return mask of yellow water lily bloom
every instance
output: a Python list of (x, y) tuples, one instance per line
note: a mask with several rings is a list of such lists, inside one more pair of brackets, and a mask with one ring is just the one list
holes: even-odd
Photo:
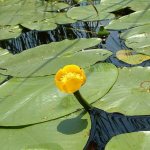
[(62, 68), (63, 69), (58, 70), (58, 71), (55, 76), (55, 82), (57, 87), (62, 91), (68, 93), (73, 93), (80, 89), (81, 86), (85, 83), (86, 79), (86, 78), (83, 68), (82, 70), (79, 66), (75, 65), (67, 65)]

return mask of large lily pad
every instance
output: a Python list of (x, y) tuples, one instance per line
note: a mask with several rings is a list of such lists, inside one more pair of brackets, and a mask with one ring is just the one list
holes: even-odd
[(0, 36), (0, 40), (8, 39), (12, 38), (16, 38), (17, 37), (21, 34), (22, 30), (19, 26), (3, 26), (1, 27), (0, 28), (0, 34), (1, 32)]
[(148, 132), (144, 131), (146, 132), (139, 132), (124, 134), (113, 137), (111, 141), (109, 142), (108, 143), (105, 149), (108, 150), (121, 150), (119, 149), (124, 150), (149, 150), (150, 146), (150, 132), (146, 131)]
[(110, 112), (118, 112), (129, 115), (150, 115), (150, 107), (149, 103), (150, 93), (149, 87), (150, 89), (150, 67), (133, 67), (131, 68), (127, 68), (119, 69), (119, 75), (117, 81), (113, 87), (108, 94), (95, 104), (95, 106)]
[(122, 17), (118, 19), (114, 20), (109, 23), (110, 24), (105, 27), (108, 29), (113, 29), (118, 30), (123, 29), (127, 29), (138, 26), (143, 25), (150, 23), (149, 17), (150, 15), (150, 9), (146, 10), (140, 11), (138, 11), (129, 15)]
[[(63, 94), (62, 92), (58, 91), (54, 83), (54, 76), (46, 76), (48, 77), (25, 78), (14, 78), (5, 83), (3, 86), (0, 86), (0, 104), (1, 102), (0, 109), (0, 126), (15, 126), (36, 123), (49, 120), (55, 119), (71, 113), (82, 107), (72, 94)], [(93, 103), (94, 102), (105, 95), (110, 89), (113, 85), (117, 78), (118, 72), (117, 68), (111, 64), (100, 63), (86, 69), (85, 69), (87, 77), (87, 81), (84, 85), (80, 90), (82, 94), (89, 103)]]
[(134, 65), (137, 64), (139, 64), (147, 60), (150, 60), (150, 56), (141, 54), (137, 54), (132, 50), (119, 50), (121, 51), (117, 51), (116, 56), (118, 59), (126, 63)]
[(93, 6), (91, 5), (87, 5), (89, 6), (75, 7), (71, 8), (67, 13), (67, 16), (73, 19), (87, 21), (101, 20), (105, 19), (109, 19), (114, 17), (114, 15), (107, 12), (97, 12)]
[[(49, 44), (38, 46), (40, 47), (33, 48), (16, 55), (11, 55), (10, 57), (6, 56), (1, 57), (0, 67), (5, 68), (7, 69), (5, 70), (0, 70), (0, 73), (2, 73), (6, 75), (10, 75), (18, 77), (37, 76), (41, 76), (53, 74), (64, 64), (68, 64), (77, 62), (77, 64), (79, 64), (84, 67), (90, 64), (94, 64), (97, 60), (102, 60), (112, 54), (108, 51), (102, 52), (104, 51), (94, 51), (91, 53), (95, 56), (93, 57), (92, 55), (84, 54), (87, 56), (77, 54), (73, 55), (73, 52), (77, 52), (77, 51), (97, 45), (101, 40), (98, 38), (89, 39), (82, 39), (70, 40), (66, 40), (59, 42), (54, 42)], [(101, 52), (106, 54), (106, 56), (102, 56), (98, 54), (101, 53)], [(79, 56), (80, 59), (76, 58)], [(70, 55), (68, 56), (63, 56), (65, 55)], [(85, 58), (86, 60), (83, 59)], [(90, 63), (87, 62), (89, 61)]]
[[(51, 121), (40, 124), (39, 124), (18, 129), (0, 129), (0, 141), (1, 149), (6, 150), (10, 149), (17, 150), (27, 150), (31, 149), (46, 150), (75, 150), (79, 149), (79, 150), (83, 149), (89, 136), (90, 122), (89, 116), (90, 115), (86, 114), (75, 113), (71, 115), (70, 116), (55, 120), (56, 121)], [(5, 143), (10, 143), (8, 144)]]

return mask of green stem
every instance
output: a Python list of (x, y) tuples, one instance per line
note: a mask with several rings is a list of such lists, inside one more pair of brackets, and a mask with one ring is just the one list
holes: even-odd
[(82, 106), (86, 109), (85, 110), (89, 112), (92, 108), (92, 107), (82, 96), (79, 91), (80, 90), (77, 91), (73, 93), (74, 95)]

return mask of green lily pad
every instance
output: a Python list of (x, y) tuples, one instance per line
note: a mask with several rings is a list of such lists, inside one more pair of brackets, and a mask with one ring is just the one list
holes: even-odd
[(150, 106), (149, 107), (150, 89), (150, 67), (134, 67), (130, 68), (127, 68), (119, 69), (119, 75), (117, 81), (110, 91), (109, 93), (96, 103), (94, 105), (106, 111), (111, 112), (119, 112), (128, 115), (150, 115), (150, 110), (149, 112)]
[(54, 23), (50, 22), (50, 20), (42, 20), (44, 21), (36, 22), (28, 22), (21, 24), (23, 26), (27, 28), (33, 30), (37, 30), (42, 31), (45, 30), (43, 31), (48, 30), (53, 30), (57, 28), (57, 25)]
[(107, 144), (105, 149), (108, 150), (121, 150), (119, 149), (124, 150), (149, 150), (150, 146), (150, 132), (146, 131), (148, 132), (144, 131), (146, 132), (139, 132), (124, 134), (113, 137), (108, 144)]
[[(0, 84), (8, 77), (0, 74)], [(0, 69), (2, 69), (1, 67)]]
[(127, 46), (137, 51), (137, 52), (145, 54), (150, 55), (150, 35), (148, 34), (139, 34), (137, 35), (131, 36), (130, 38), (126, 39), (126, 42), (125, 42)]
[(36, 1), (30, 2), (32, 1), (25, 1), (25, 2), (20, 4), (20, 3), (12, 5), (2, 6), (0, 6), (0, 24), (3, 25), (15, 25), (23, 23), (32, 21), (32, 22), (36, 21), (40, 21), (45, 19), (49, 19), (56, 16), (58, 14), (54, 12), (45, 12), (44, 9), (44, 5), (43, 7), (42, 3), (36, 3)]
[(62, 2), (58, 2), (54, 1), (56, 2), (51, 2), (45, 3), (45, 8), (46, 6), (45, 11), (58, 11), (62, 9), (68, 8), (70, 5), (66, 3)]
[(133, 28), (126, 31), (122, 33), (121, 34), (121, 38), (126, 40), (125, 41), (125, 42), (128, 47), (130, 47), (136, 51), (140, 53), (147, 54), (145, 55), (150, 55), (150, 43), (149, 45), (150, 41), (150, 24), (146, 24), (148, 25), (145, 25)]
[[(77, 54), (73, 55), (73, 52), (76, 52), (81, 50), (87, 48), (97, 45), (101, 40), (98, 38), (92, 38), (90, 39), (82, 39), (70, 40), (66, 40), (59, 42), (53, 42), (49, 44), (38, 46), (40, 47), (33, 48), (16, 55), (7, 56), (3, 56), (1, 59), (0, 63), (0, 67), (5, 68), (7, 69), (5, 70), (0, 70), (0, 73), (7, 75), (10, 75), (18, 77), (37, 76), (43, 76), (53, 74), (63, 65), (77, 62), (77, 64), (79, 64), (84, 67), (88, 65), (88, 66), (100, 60), (104, 60), (107, 57), (111, 55), (111, 52), (107, 51), (103, 52), (103, 51), (98, 52), (103, 54), (98, 54), (97, 55), (97, 51), (91, 53), (95, 56), (92, 59), (92, 55), (88, 56), (87, 52), (85, 55), (87, 56)], [(104, 54), (105, 52), (105, 56), (100, 56)], [(78, 59), (78, 55), (79, 57), (81, 59)], [(68, 55), (70, 56), (65, 56)], [(83, 59), (85, 58), (86, 60)], [(89, 61), (90, 63), (87, 62)]]
[(114, 1), (106, 0), (101, 0), (101, 4), (104, 11), (106, 11), (106, 10), (110, 12), (113, 11), (117, 11), (115, 10), (121, 9), (127, 7), (128, 7), (135, 11), (144, 10), (149, 9), (150, 1), (148, 0), (112, 0)]
[[(33, 149), (44, 150), (75, 150), (79, 149), (79, 150), (83, 149), (89, 136), (90, 123), (90, 119), (88, 114), (80, 114), (79, 112), (71, 115), (67, 117), (61, 118), (56, 120), (43, 123), (18, 129), (0, 129), (0, 141), (1, 149), (6, 150), (10, 149), (17, 150), (29, 150)], [(5, 144), (8, 143), (10, 144)]]
[(121, 51), (117, 51), (116, 56), (118, 59), (126, 63), (134, 65), (137, 64), (139, 64), (147, 60), (150, 60), (150, 56), (145, 55), (141, 54), (137, 54), (132, 50), (119, 50)]
[(93, 6), (92, 5), (88, 5), (86, 6), (74, 7), (70, 9), (67, 13), (67, 16), (71, 18), (76, 20), (89, 21), (101, 20), (105, 19), (109, 19), (114, 17), (114, 15), (107, 12), (98, 12), (97, 14), (97, 12)]
[(150, 24), (145, 24), (147, 25), (144, 25), (136, 27), (133, 28), (125, 31), (121, 33), (120, 37), (123, 39), (127, 39), (135, 35), (142, 34), (146, 34), (144, 35), (149, 34), (150, 34)]
[(69, 18), (66, 13), (58, 13), (55, 17), (51, 18), (50, 21), (55, 23), (58, 24), (66, 24), (75, 23), (76, 21), (76, 20)]
[(21, 34), (22, 30), (19, 26), (1, 26), (0, 29), (0, 34), (1, 32), (0, 36), (0, 40), (8, 39), (12, 38), (16, 38), (17, 37)]
[(150, 15), (150, 9), (147, 10), (139, 11), (138, 11), (129, 15), (121, 17), (121, 18), (111, 21), (106, 27), (106, 29), (114, 29), (116, 30), (127, 29), (138, 26), (144, 25), (150, 23), (149, 17)]
[[(56, 87), (54, 81), (54, 76), (45, 76), (47, 77), (25, 78), (13, 78), (6, 83), (2, 86), (0, 86), (0, 104), (1, 102), (0, 109), (0, 126), (16, 126), (30, 124), (37, 123), (58, 118), (76, 111), (78, 109), (83, 108), (72, 94), (65, 94), (59, 91)], [(90, 104), (94, 102), (105, 95), (110, 89), (113, 85), (117, 78), (118, 73), (118, 69), (114, 65), (105, 63), (100, 63), (95, 65), (94, 65), (85, 69), (87, 80), (85, 84), (81, 87), (80, 92)]]

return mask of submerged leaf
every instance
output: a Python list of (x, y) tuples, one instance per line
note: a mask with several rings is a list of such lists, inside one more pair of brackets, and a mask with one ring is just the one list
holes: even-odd
[(137, 54), (132, 50), (119, 50), (121, 51), (117, 51), (116, 56), (118, 59), (126, 63), (134, 65), (137, 64), (139, 64), (147, 60), (150, 60), (150, 56), (145, 55), (141, 54)]

